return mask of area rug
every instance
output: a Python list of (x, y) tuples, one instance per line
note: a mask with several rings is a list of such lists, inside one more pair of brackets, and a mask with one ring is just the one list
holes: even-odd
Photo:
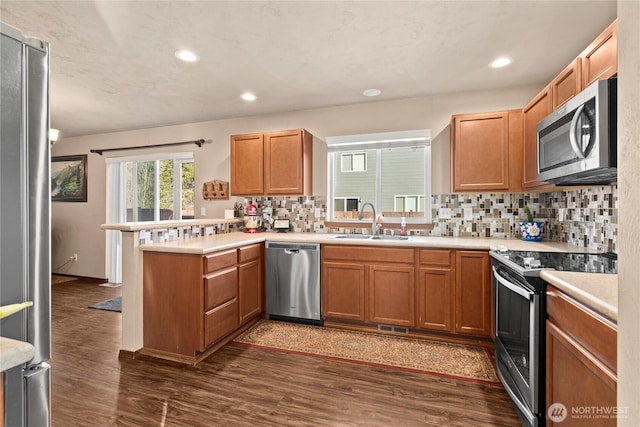
[(444, 343), (423, 339), (361, 332), (267, 320), (261, 320), (256, 325), (233, 340), (232, 344), (315, 356), (399, 369), (494, 385), (500, 384), (488, 350), (482, 347)]
[(118, 297), (89, 306), (89, 308), (111, 311), (121, 312), (121, 296)]
[(68, 282), (77, 280), (77, 277), (71, 276), (55, 275), (55, 274), (51, 276), (51, 284), (53, 285)]

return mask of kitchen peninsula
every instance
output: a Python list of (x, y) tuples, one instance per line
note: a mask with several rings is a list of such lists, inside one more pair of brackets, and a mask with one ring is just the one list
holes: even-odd
[[(514, 250), (560, 252), (585, 252), (584, 248), (557, 242), (526, 242), (519, 239), (474, 238), (414, 236), (407, 240), (337, 239), (335, 234), (321, 233), (266, 233), (248, 234), (237, 232), (227, 232), (237, 220), (197, 220), (202, 227), (219, 227), (219, 234), (168, 241), (141, 243), (141, 232), (143, 239), (150, 230), (167, 229), (196, 225), (191, 221), (170, 223), (166, 222), (147, 224), (104, 224), (103, 229), (123, 231), (123, 294), (122, 317), (122, 340), (121, 355), (134, 357), (144, 346), (143, 297), (143, 253), (191, 255), (199, 259), (208, 255), (220, 253), (254, 245), (262, 245), (264, 241), (311, 243), (318, 243), (326, 247), (350, 246), (354, 249), (370, 247), (383, 247), (387, 250), (402, 249), (412, 249), (417, 252), (433, 250), (444, 251), (475, 252), (488, 255), (487, 250), (502, 248)], [(616, 275), (610, 275), (605, 286), (599, 288), (589, 287), (586, 291), (581, 290), (581, 283), (573, 283), (589, 275), (585, 273), (575, 273), (568, 281), (570, 285), (563, 288), (561, 282), (553, 284), (571, 295), (576, 292), (588, 293), (597, 301), (606, 300), (610, 310), (616, 308), (611, 306), (611, 293), (616, 291), (617, 279)], [(610, 296), (598, 296), (600, 290)], [(202, 269), (196, 272), (202, 278)]]

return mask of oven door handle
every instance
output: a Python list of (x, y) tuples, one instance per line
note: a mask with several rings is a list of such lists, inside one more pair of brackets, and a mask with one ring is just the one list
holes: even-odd
[(492, 267), (494, 276), (499, 283), (514, 292), (529, 300), (531, 300), (533, 296), (533, 293), (528, 291), (521, 287), (513, 284), (502, 277), (497, 271), (495, 267)]

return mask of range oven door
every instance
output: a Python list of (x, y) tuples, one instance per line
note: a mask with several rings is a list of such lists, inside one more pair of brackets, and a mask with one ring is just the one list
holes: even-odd
[(540, 395), (542, 386), (541, 355), (540, 351), (542, 343), (541, 330), (542, 315), (541, 301), (542, 295), (535, 292), (518, 278), (506, 270), (493, 266), (493, 274), (495, 290), (496, 364), (499, 375), (506, 390), (514, 402), (519, 411), (522, 418), (531, 426), (538, 426), (541, 407), (544, 403)]

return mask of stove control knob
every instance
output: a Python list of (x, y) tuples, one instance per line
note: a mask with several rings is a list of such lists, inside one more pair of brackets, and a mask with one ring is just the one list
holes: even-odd
[(529, 265), (534, 268), (542, 266), (541, 265), (541, 261), (536, 259), (534, 260), (532, 260)]
[(534, 260), (534, 258), (532, 257), (523, 257), (523, 261), (525, 265), (530, 265)]

